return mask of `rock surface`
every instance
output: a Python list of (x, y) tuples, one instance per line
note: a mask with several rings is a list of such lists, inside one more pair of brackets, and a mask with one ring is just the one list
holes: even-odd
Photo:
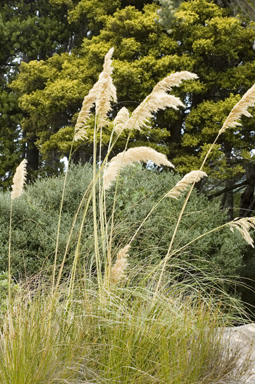
[(224, 332), (224, 337), (229, 344), (230, 350), (234, 351), (238, 349), (240, 351), (238, 361), (239, 368), (242, 369), (243, 366), (245, 371), (245, 366), (250, 366), (245, 374), (242, 381), (232, 381), (228, 384), (255, 384), (255, 323), (251, 323), (253, 324), (249, 324), (237, 327), (227, 328)]

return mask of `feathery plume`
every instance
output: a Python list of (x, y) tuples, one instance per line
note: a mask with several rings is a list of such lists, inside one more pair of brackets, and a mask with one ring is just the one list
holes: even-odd
[(90, 116), (90, 111), (93, 106), (96, 105), (96, 114), (98, 118), (98, 127), (100, 128), (106, 124), (106, 116), (110, 109), (110, 104), (111, 100), (116, 101), (116, 89), (113, 84), (111, 76), (112, 72), (112, 55), (114, 50), (112, 47), (105, 56), (103, 70), (99, 76), (98, 80), (90, 91), (88, 95), (84, 98), (81, 110), (80, 110), (77, 121), (75, 127), (75, 133), (74, 140), (76, 141), (87, 137), (86, 132), (86, 125), (87, 121)]
[(177, 199), (181, 194), (183, 192), (193, 183), (199, 181), (204, 177), (208, 175), (204, 172), (199, 170), (195, 171), (192, 171), (187, 174), (166, 194), (166, 197), (169, 197)]
[(196, 74), (186, 71), (180, 71), (182, 72), (177, 72), (170, 75), (165, 78), (157, 83), (153, 90), (153, 92), (165, 91), (163, 92), (171, 91), (173, 87), (178, 87), (183, 82), (181, 81), (190, 80), (194, 80), (199, 78)]
[(99, 77), (99, 80), (102, 84), (100, 92), (96, 102), (96, 114), (98, 118), (97, 125), (98, 129), (99, 129), (109, 124), (107, 120), (107, 114), (111, 108), (111, 101), (117, 102), (116, 89), (113, 83), (111, 75), (112, 75), (113, 69), (111, 65), (112, 63), (112, 56), (115, 48), (111, 48), (107, 54), (106, 53), (105, 60), (103, 70)]
[(84, 98), (83, 102), (82, 107), (79, 113), (75, 127), (75, 129), (74, 140), (77, 141), (81, 139), (87, 138), (86, 127), (87, 129), (86, 123), (90, 116), (90, 111), (96, 101), (97, 89), (97, 87), (96, 87), (98, 83), (96, 83), (91, 90), (90, 90), (88, 95)]
[(177, 110), (180, 107), (184, 107), (184, 105), (180, 99), (174, 96), (166, 94), (165, 92), (156, 92), (158, 93), (151, 94), (134, 110), (129, 119), (123, 127), (123, 129), (133, 130), (141, 130), (141, 128), (150, 126), (148, 124), (150, 120), (153, 116), (153, 113), (161, 109), (165, 109), (171, 107)]
[(108, 190), (115, 179), (122, 168), (135, 162), (147, 162), (150, 160), (159, 166), (163, 165), (174, 168), (173, 164), (170, 162), (164, 154), (158, 152), (152, 148), (148, 147), (138, 147), (134, 148), (131, 148), (126, 151), (120, 153), (112, 159), (109, 163), (108, 168), (104, 172), (103, 178), (104, 180), (104, 189)]
[(246, 242), (254, 248), (254, 242), (249, 233), (250, 228), (251, 229), (255, 229), (255, 217), (248, 217), (246, 218), (242, 218), (232, 221), (229, 223), (230, 229), (233, 233), (233, 229), (235, 228), (239, 231)]
[(239, 102), (235, 105), (229, 114), (222, 127), (219, 132), (219, 134), (222, 134), (228, 128), (232, 127), (241, 126), (242, 124), (238, 121), (241, 117), (243, 115), (247, 117), (251, 117), (252, 115), (248, 112), (248, 108), (254, 106), (255, 104), (255, 83), (243, 96)]
[(85, 128), (86, 127), (82, 128), (81, 129), (76, 131), (75, 133), (74, 140), (77, 141), (87, 139), (87, 133)]
[(127, 259), (129, 255), (128, 253), (130, 246), (131, 245), (127, 245), (119, 251), (117, 255), (117, 259), (115, 264), (114, 265), (111, 269), (111, 281), (114, 283), (116, 283), (122, 279), (125, 275), (125, 271), (128, 265)]
[(23, 159), (17, 168), (13, 178), (13, 182), (11, 195), (11, 199), (14, 200), (14, 199), (19, 197), (22, 193), (26, 177), (27, 173), (26, 168), (27, 160), (25, 159)]
[(175, 73), (165, 78), (158, 83), (156, 85), (152, 91), (138, 107), (132, 113), (130, 118), (123, 127), (123, 129), (134, 129), (141, 130), (142, 127), (147, 127), (149, 120), (153, 117), (153, 113), (157, 112), (159, 110), (163, 110), (169, 107), (176, 109), (176, 110), (180, 107), (185, 107), (181, 100), (175, 96), (169, 95), (166, 92), (171, 90), (173, 86), (179, 86), (183, 80), (189, 80), (196, 79), (198, 75), (185, 71)]
[(117, 115), (114, 120), (114, 126), (115, 132), (120, 135), (126, 122), (128, 121), (129, 117), (129, 111), (127, 110), (128, 109), (124, 107), (120, 109)]

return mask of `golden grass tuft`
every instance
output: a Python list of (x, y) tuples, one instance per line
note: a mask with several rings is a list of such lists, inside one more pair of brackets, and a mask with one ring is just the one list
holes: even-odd
[(167, 158), (164, 154), (158, 152), (152, 148), (148, 147), (134, 147), (136, 148), (131, 148), (126, 151), (120, 153), (112, 159), (109, 163), (108, 168), (104, 172), (103, 178), (104, 182), (104, 189), (107, 190), (110, 188), (113, 182), (116, 178), (119, 172), (122, 168), (135, 162), (147, 162), (150, 160), (154, 162), (158, 166), (162, 165), (174, 168), (174, 166)]
[(27, 161), (26, 159), (23, 159), (17, 168), (15, 174), (13, 178), (13, 182), (11, 195), (11, 199), (14, 200), (14, 199), (19, 197), (22, 194), (24, 185), (25, 183), (27, 173), (26, 169)]
[(207, 176), (207, 174), (205, 172), (198, 170), (194, 171), (192, 171), (187, 174), (166, 194), (166, 197), (169, 197), (177, 199), (181, 194), (183, 192), (193, 183), (200, 181), (202, 178)]

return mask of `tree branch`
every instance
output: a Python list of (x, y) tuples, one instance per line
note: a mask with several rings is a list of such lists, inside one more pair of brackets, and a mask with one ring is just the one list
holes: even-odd
[(223, 189), (220, 191), (214, 193), (206, 197), (208, 197), (208, 199), (212, 199), (213, 198), (221, 195), (227, 192), (229, 192), (235, 189), (240, 188), (246, 185), (248, 185), (248, 181), (246, 180), (240, 183), (232, 185), (234, 186), (228, 187), (227, 187)]

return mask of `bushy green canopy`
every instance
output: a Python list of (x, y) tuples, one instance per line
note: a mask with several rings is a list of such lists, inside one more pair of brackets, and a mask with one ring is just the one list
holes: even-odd
[[(28, 186), (24, 194), (13, 202), (12, 248), (11, 253), (12, 270), (15, 276), (19, 277), (29, 276), (42, 270), (46, 273), (50, 272), (54, 256), (56, 240), (56, 234), (63, 183), (63, 175), (59, 177), (39, 180), (32, 186)], [(180, 176), (169, 172), (159, 172), (155, 170), (144, 169), (140, 166), (128, 168), (122, 172), (118, 185), (112, 247), (112, 257), (116, 257), (117, 252), (127, 244), (142, 221), (157, 201), (180, 180)], [(241, 237), (239, 232), (232, 233), (227, 228), (218, 232), (213, 233), (199, 240), (175, 256), (185, 276), (191, 273), (197, 273), (196, 268), (223, 276), (232, 275), (238, 272), (242, 264), (243, 255), (248, 246)], [(184, 196), (178, 200), (168, 198), (164, 199), (141, 229), (131, 245), (129, 262), (131, 267), (138, 268), (141, 260), (147, 264), (153, 265), (165, 256), (172, 236), (183, 201)], [(198, 236), (224, 223), (226, 219), (226, 214), (219, 210), (219, 204), (214, 201), (209, 202), (206, 197), (198, 194), (194, 191), (185, 213), (174, 244), (176, 250)], [(72, 167), (68, 176), (63, 209), (58, 252), (58, 263), (61, 263), (73, 218), (83, 195), (92, 178), (92, 167), (88, 165)], [(8, 241), (9, 234), (10, 195), (6, 193), (0, 195), (0, 207), (1, 211), (0, 226), (0, 270), (7, 270)], [(94, 251), (93, 220), (92, 209), (90, 207), (83, 230), (80, 261), (88, 263), (92, 260)], [(68, 265), (72, 264), (81, 218), (79, 214), (68, 253), (66, 269), (68, 272)], [(110, 224), (114, 195), (114, 187), (107, 194), (107, 215)], [(172, 265), (176, 264), (173, 258)]]

